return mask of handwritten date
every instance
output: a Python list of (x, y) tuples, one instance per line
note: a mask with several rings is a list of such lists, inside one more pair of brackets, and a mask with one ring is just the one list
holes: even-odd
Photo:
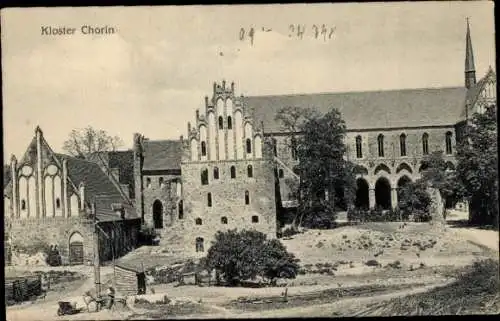
[[(301, 40), (305, 37), (309, 37), (313, 39), (318, 40), (327, 41), (334, 38), (336, 26), (329, 26), (325, 24), (314, 24), (308, 28), (306, 25), (300, 24), (290, 24), (288, 27), (288, 38), (295, 38)], [(263, 27), (259, 29), (252, 27), (246, 29), (242, 27), (239, 32), (239, 41), (248, 41), (253, 46), (256, 36), (258, 32), (269, 32), (273, 29)]]

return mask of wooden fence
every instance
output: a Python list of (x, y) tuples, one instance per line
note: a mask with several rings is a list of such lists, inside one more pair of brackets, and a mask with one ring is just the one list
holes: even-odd
[(42, 294), (42, 288), (41, 275), (36, 276), (31, 276), (12, 278), (5, 278), (5, 302), (11, 301), (20, 302), (29, 300)]

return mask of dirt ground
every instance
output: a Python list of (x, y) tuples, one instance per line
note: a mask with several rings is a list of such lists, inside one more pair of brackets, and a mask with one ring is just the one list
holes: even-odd
[[(168, 316), (178, 318), (221, 318), (309, 316), (335, 316), (344, 311), (352, 311), (374, 301), (403, 296), (428, 290), (454, 281), (452, 273), (457, 268), (488, 257), (498, 258), (498, 235), (495, 242), (491, 231), (436, 226), (425, 223), (370, 223), (357, 226), (347, 226), (331, 230), (310, 230), (282, 241), (286, 247), (300, 259), (304, 272), (295, 279), (281, 282), (282, 287), (242, 288), (183, 286), (176, 287), (172, 284), (154, 286), (155, 294), (146, 294), (129, 300), (130, 308), (88, 313), (86, 312), (71, 316), (56, 317), (57, 301), (63, 298), (68, 301), (77, 303), (78, 308), (84, 306), (81, 296), (85, 290), (93, 288), (92, 267), (77, 267), (90, 277), (76, 289), (71, 289), (40, 302), (7, 308), (7, 320), (76, 320), (93, 319), (98, 320), (121, 319), (160, 319)], [(140, 263), (144, 254), (149, 255), (147, 265), (157, 263), (149, 248), (143, 248), (129, 254), (127, 258), (134, 264)], [(112, 267), (102, 267), (101, 277), (104, 282), (112, 277)], [(171, 263), (172, 258), (157, 256), (162, 265)], [(283, 293), (286, 288), (289, 302), (283, 302)], [(133, 304), (137, 298), (150, 304)], [(163, 305), (165, 294), (170, 302)], [(373, 266), (365, 265), (370, 260)]]

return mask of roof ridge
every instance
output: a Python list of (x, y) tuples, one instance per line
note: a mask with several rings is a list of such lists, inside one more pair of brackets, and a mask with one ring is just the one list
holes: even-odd
[(271, 97), (286, 97), (298, 96), (321, 95), (344, 94), (371, 93), (393, 92), (412, 91), (437, 90), (448, 89), (467, 89), (463, 86), (444, 86), (442, 87), (427, 87), (413, 88), (391, 89), (368, 90), (350, 91), (328, 92), (319, 92), (303, 93), (281, 94), (257, 95), (249, 95), (243, 97), (248, 98)]

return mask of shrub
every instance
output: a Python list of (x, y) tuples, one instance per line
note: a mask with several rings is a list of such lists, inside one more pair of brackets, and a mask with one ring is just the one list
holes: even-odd
[(253, 279), (258, 276), (268, 279), (273, 283), (279, 278), (295, 278), (299, 268), (298, 261), (293, 254), (287, 252), (282, 243), (278, 239), (267, 240), (265, 234), (252, 230), (251, 231), (245, 230), (242, 231), (230, 230), (225, 232), (218, 232), (212, 245), (208, 251), (206, 262), (208, 268), (215, 269), (228, 284), (233, 286), (238, 285), (244, 280)]
[(315, 229), (330, 229), (336, 227), (336, 215), (334, 211), (329, 211), (327, 207), (321, 209), (319, 205), (318, 207), (314, 208), (314, 212), (306, 216), (304, 220), (303, 225), (308, 228)]
[(282, 236), (285, 237), (289, 237), (294, 235), (298, 233), (292, 228), (289, 227), (287, 228), (282, 232)]

